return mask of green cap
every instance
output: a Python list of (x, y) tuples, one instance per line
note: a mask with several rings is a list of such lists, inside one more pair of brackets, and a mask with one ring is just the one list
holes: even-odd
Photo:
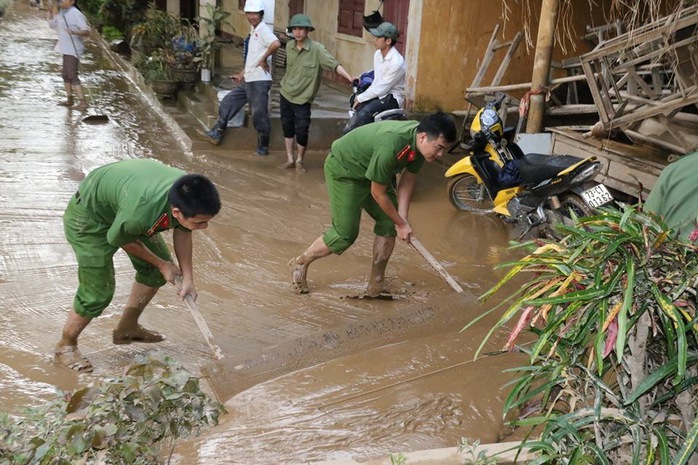
[(308, 28), (309, 31), (313, 31), (315, 29), (312, 24), (310, 19), (307, 15), (301, 14), (295, 14), (291, 19), (288, 26), (288, 29), (291, 29), (295, 27), (303, 27)]
[(377, 37), (383, 37), (392, 39), (394, 43), (398, 38), (399, 35), (397, 27), (391, 23), (387, 22), (383, 22), (376, 28), (372, 28), (368, 31), (374, 36)]

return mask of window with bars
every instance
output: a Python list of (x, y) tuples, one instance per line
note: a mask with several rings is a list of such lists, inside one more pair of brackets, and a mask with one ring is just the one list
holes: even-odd
[(363, 33), (363, 21), (365, 4), (365, 0), (339, 0), (338, 25), (338, 32), (354, 36), (361, 37)]

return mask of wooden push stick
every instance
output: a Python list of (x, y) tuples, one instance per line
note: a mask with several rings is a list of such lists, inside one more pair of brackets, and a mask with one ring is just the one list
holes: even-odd
[(410, 236), (410, 243), (413, 247), (431, 266), (456, 292), (460, 293), (464, 292), (462, 288), (454, 279), (433, 256), (426, 249), (414, 236)]
[[(224, 359), (224, 355), (221, 350), (220, 347), (213, 342), (213, 336), (199, 309), (195, 301), (191, 295), (187, 294), (185, 298), (186, 303), (198, 327), (204, 338), (218, 360)], [(181, 286), (181, 276), (178, 276), (175, 280), (175, 285), (178, 290)]]

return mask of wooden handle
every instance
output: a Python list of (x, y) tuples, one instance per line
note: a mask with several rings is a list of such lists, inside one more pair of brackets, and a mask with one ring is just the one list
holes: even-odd
[[(185, 297), (185, 301), (197, 325), (205, 340), (213, 352), (216, 358), (220, 360), (224, 358), (224, 355), (221, 350), (220, 347), (213, 342), (213, 336), (201, 313), (198, 308), (198, 306), (191, 295), (187, 294)], [(175, 287), (179, 290), (181, 286), (181, 276), (178, 276), (175, 280)]]
[(443, 267), (426, 249), (414, 236), (411, 236), (410, 243), (413, 247), (431, 266), (456, 292), (460, 293), (464, 292), (462, 288)]

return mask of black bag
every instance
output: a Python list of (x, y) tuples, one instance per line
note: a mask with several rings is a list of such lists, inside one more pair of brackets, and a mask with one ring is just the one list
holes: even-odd
[[(371, 28), (377, 28), (384, 20), (381, 14), (378, 10), (374, 10), (370, 15), (364, 17), (363, 26), (369, 33)], [(378, 6), (379, 10), (383, 3), (382, 0)]]

